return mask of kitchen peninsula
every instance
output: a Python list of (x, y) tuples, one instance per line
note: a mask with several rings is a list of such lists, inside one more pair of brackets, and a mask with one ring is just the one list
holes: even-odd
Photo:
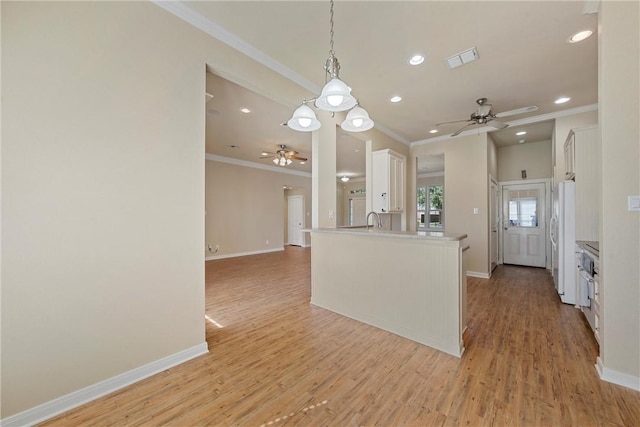
[(467, 235), (437, 232), (417, 232), (389, 231), (372, 228), (348, 229), (321, 228), (311, 230), (312, 242), (311, 271), (311, 300), (312, 304), (399, 335), (458, 357), (462, 355), (464, 348), (462, 336), (466, 325), (466, 277), (464, 263), (465, 249), (463, 242)]

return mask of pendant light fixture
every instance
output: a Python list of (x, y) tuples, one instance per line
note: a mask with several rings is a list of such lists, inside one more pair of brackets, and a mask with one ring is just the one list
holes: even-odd
[(330, 0), (330, 45), (329, 56), (325, 64), (325, 85), (318, 97), (308, 100), (304, 99), (302, 105), (295, 110), (292, 117), (287, 122), (287, 126), (297, 131), (313, 131), (319, 129), (320, 124), (314, 112), (307, 104), (313, 102), (316, 108), (334, 113), (352, 109), (340, 126), (345, 130), (352, 132), (361, 132), (371, 129), (374, 125), (368, 114), (359, 104), (357, 99), (351, 94), (351, 90), (339, 77), (340, 64), (335, 55), (333, 38), (334, 34), (334, 1)]

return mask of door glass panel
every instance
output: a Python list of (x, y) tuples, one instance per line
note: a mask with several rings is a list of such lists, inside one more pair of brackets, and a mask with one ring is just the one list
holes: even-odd
[(510, 191), (510, 198), (508, 208), (509, 225), (512, 227), (538, 227), (537, 205), (538, 199), (537, 191), (533, 190), (527, 191)]

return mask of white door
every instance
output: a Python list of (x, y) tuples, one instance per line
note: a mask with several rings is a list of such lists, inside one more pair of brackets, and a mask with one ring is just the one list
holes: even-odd
[(355, 197), (349, 199), (349, 212), (348, 225), (353, 226), (357, 226), (366, 225), (366, 197)]
[(303, 195), (296, 195), (294, 196), (288, 196), (288, 242), (290, 245), (303, 246), (304, 243), (303, 236), (301, 231), (303, 227)]
[(545, 196), (545, 184), (525, 184), (503, 185), (503, 263), (537, 267), (546, 267)]

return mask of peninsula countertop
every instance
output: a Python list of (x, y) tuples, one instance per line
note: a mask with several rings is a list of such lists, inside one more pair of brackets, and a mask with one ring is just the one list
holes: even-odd
[(388, 230), (371, 227), (369, 228), (322, 228), (304, 229), (303, 232), (324, 233), (361, 236), (366, 235), (374, 237), (399, 238), (407, 239), (428, 240), (451, 241), (460, 241), (467, 238), (467, 234), (430, 231), (406, 231)]

